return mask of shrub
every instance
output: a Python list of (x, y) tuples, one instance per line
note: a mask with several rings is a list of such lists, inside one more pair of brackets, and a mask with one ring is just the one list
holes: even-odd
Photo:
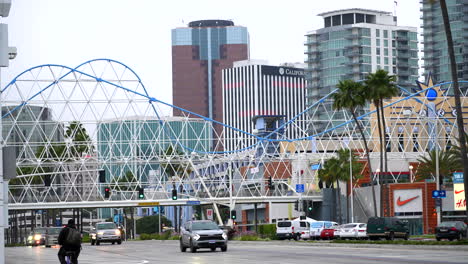
[(259, 233), (262, 238), (276, 239), (276, 225), (274, 224), (266, 224), (262, 225), (259, 225), (258, 228)]

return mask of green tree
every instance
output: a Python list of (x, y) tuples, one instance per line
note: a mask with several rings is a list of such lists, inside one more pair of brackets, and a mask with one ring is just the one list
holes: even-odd
[(333, 108), (337, 110), (345, 109), (350, 112), (360, 132), (364, 145), (366, 153), (367, 160), (367, 164), (370, 176), (370, 182), (372, 191), (373, 203), (374, 215), (377, 216), (377, 210), (376, 197), (374, 183), (373, 171), (371, 166), (370, 157), (370, 153), (364, 130), (361, 123), (357, 118), (356, 114), (356, 110), (363, 107), (366, 103), (366, 99), (365, 90), (362, 84), (355, 82), (351, 80), (343, 80), (345, 81), (340, 81), (338, 85), (337, 84), (338, 91), (332, 95), (333, 101)]
[(67, 127), (65, 132), (65, 136), (72, 141), (71, 150), (71, 155), (74, 157), (81, 157), (85, 153), (90, 153), (94, 151), (94, 145), (92, 144), (92, 140), (86, 130), (83, 126), (79, 121), (72, 121)]
[[(146, 216), (141, 218), (136, 221), (136, 233), (138, 234), (147, 233), (145, 234), (158, 233), (162, 232), (159, 229), (159, 219), (160, 215), (158, 214), (159, 215)], [(162, 216), (161, 219), (161, 225), (170, 226), (172, 225), (170, 219), (169, 221), (166, 217)]]
[(422, 156), (417, 161), (421, 163), (418, 169), (418, 180), (430, 179), (431, 177), (436, 178), (437, 171), (436, 167), (437, 161), (438, 158), (439, 166), (439, 184), (443, 184), (443, 179), (446, 178), (451, 177), (451, 174), (457, 170), (460, 165), (458, 160), (456, 159), (453, 151), (448, 151), (440, 150), (437, 154), (437, 150), (433, 150)]

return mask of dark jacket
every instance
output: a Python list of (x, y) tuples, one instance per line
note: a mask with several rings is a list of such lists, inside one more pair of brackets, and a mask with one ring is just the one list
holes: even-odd
[(61, 230), (61, 231), (58, 238), (58, 244), (62, 246), (62, 248), (64, 248), (69, 251), (75, 251), (80, 250), (81, 246), (77, 246), (67, 245), (66, 243), (66, 239), (71, 228), (76, 229), (76, 226), (74, 225), (69, 225), (65, 227)]

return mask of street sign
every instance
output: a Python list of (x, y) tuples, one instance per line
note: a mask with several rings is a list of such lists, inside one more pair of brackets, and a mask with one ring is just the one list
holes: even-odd
[(200, 201), (187, 201), (186, 204), (189, 205), (200, 205)]
[(146, 207), (147, 206), (156, 206), (161, 204), (158, 202), (140, 202), (142, 203), (138, 203), (138, 206)]
[(446, 198), (446, 191), (444, 190), (436, 190), (432, 191), (432, 198)]
[(305, 188), (304, 185), (305, 184), (296, 184), (296, 192), (299, 193), (304, 193)]

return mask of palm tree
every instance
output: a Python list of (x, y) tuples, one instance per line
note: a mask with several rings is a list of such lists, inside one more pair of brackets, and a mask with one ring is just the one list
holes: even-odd
[(442, 150), (438, 152), (438, 157), (436, 150), (432, 150), (426, 155), (421, 156), (418, 160), (421, 164), (418, 168), (418, 180), (422, 180), (427, 179), (431, 177), (435, 177), (437, 175), (436, 164), (438, 158), (439, 164), (439, 184), (442, 184), (445, 177), (450, 177), (453, 172), (459, 168), (459, 164), (457, 160), (454, 156), (454, 151), (446, 151)]
[[(454, 92), (456, 112), (457, 114), (456, 119), (457, 123), (459, 140), (461, 148), (461, 158), (463, 166), (464, 182), (464, 186), (465, 190), (468, 190), (468, 158), (467, 154), (466, 143), (464, 127), (463, 115), (460, 96), (460, 92), (457, 71), (457, 65), (455, 57), (454, 46), (449, 18), (447, 5), (445, 0), (439, 0), (447, 42), (447, 50), (449, 57), (453, 86)], [(468, 207), (466, 207), (466, 221), (468, 221)], [(468, 200), (468, 192), (465, 191), (465, 200)], [(437, 0), (428, 0), (433, 3)]]
[[(331, 186), (331, 188), (334, 188), (334, 181), (338, 182), (338, 178), (341, 173), (342, 169), (340, 160), (338, 158), (334, 157), (329, 159), (324, 163), (324, 164), (322, 168), (318, 170), (318, 177), (320, 181), (324, 182), (326, 186)], [(339, 184), (337, 184), (338, 200), (338, 215), (339, 217), (338, 222), (342, 223), (341, 222), (341, 202)]]
[(366, 104), (365, 98), (364, 89), (363, 85), (357, 82), (350, 80), (345, 80), (339, 82), (337, 86), (338, 91), (332, 95), (333, 101), (333, 108), (337, 110), (345, 109), (350, 112), (359, 130), (365, 147), (367, 160), (367, 165), (369, 170), (370, 176), (370, 182), (372, 190), (373, 203), (374, 215), (377, 216), (377, 209), (376, 198), (373, 173), (370, 160), (370, 153), (367, 141), (364, 132), (363, 128), (361, 124), (358, 120), (356, 116), (356, 110)]
[[(373, 73), (369, 74), (365, 80), (365, 84), (367, 99), (373, 103), (376, 109), (377, 115), (377, 122), (379, 134), (380, 148), (380, 171), (387, 173), (388, 169), (387, 153), (386, 148), (387, 143), (386, 136), (386, 125), (383, 104), (383, 100), (398, 95), (398, 89), (394, 83), (397, 77), (388, 74), (385, 70), (380, 69)], [(384, 206), (383, 205), (383, 189), (381, 185), (380, 191), (381, 202), (380, 213), (383, 217)], [(380, 173), (379, 181), (382, 186), (383, 182), (381, 175)]]

